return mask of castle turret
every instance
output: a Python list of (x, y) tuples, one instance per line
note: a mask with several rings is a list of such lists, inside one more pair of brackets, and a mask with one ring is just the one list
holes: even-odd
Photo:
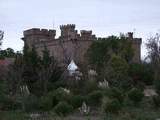
[(77, 30), (75, 30), (75, 24), (69, 24), (65, 25), (61, 25), (60, 28), (61, 32), (61, 36), (59, 37), (66, 39), (64, 38), (69, 39), (75, 39), (77, 34)]
[(128, 39), (131, 40), (132, 44), (132, 48), (134, 49), (134, 55), (132, 61), (136, 63), (140, 63), (141, 61), (141, 48), (142, 38), (134, 38), (133, 36), (133, 32), (128, 32)]

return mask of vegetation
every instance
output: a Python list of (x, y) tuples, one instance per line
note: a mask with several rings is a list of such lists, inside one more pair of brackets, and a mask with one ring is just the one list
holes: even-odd
[[(95, 113), (101, 117), (98, 119), (129, 120), (140, 120), (155, 119), (159, 117), (160, 100), (159, 95), (151, 97), (144, 97), (143, 91), (146, 85), (155, 85), (158, 94), (160, 93), (159, 70), (159, 53), (157, 53), (156, 49), (151, 49), (152, 45), (152, 41), (148, 42), (149, 49), (154, 50), (149, 53), (150, 59), (150, 63), (144, 62), (138, 64), (132, 63), (133, 50), (130, 41), (128, 41), (126, 37), (119, 37), (111, 36), (111, 37), (100, 39), (94, 42), (89, 49), (86, 55), (87, 56), (88, 66), (97, 72), (97, 75), (93, 76), (89, 75), (87, 67), (80, 69), (83, 74), (82, 78), (74, 84), (67, 82), (74, 78), (69, 78), (64, 70), (55, 59), (55, 58), (49, 55), (49, 52), (45, 46), (41, 56), (38, 55), (34, 47), (34, 45), (30, 50), (27, 45), (24, 47), (23, 54), (16, 53), (11, 49), (1, 50), (0, 53), (1, 58), (12, 57), (16, 60), (12, 63), (4, 73), (0, 72), (0, 118), (2, 118), (10, 120), (12, 118), (6, 117), (6, 111), (8, 111), (8, 116), (19, 119), (27, 118), (31, 112), (47, 112), (49, 116), (56, 117), (67, 116), (72, 113), (81, 114), (79, 110), (84, 102), (86, 103), (91, 112)], [(101, 84), (105, 84), (103, 88), (98, 87), (101, 81)], [(152, 116), (147, 116), (149, 112)], [(106, 116), (111, 118), (102, 118)], [(20, 116), (13, 115), (14, 113)], [(85, 108), (81, 109), (85, 111)], [(0, 71), (5, 71), (1, 69)], [(156, 67), (156, 69), (152, 68)]]
[(122, 105), (121, 104), (117, 99), (106, 99), (108, 98), (104, 99), (103, 103), (104, 101), (103, 105), (102, 103), (104, 111), (106, 114), (111, 113), (118, 113), (120, 110)]
[(135, 88), (134, 88), (130, 90), (128, 94), (129, 99), (132, 101), (134, 101), (132, 102), (136, 105), (140, 102), (141, 102), (144, 95), (143, 95), (142, 91), (139, 90)]
[(61, 116), (65, 116), (70, 113), (72, 112), (73, 108), (72, 106), (65, 102), (61, 102), (59, 103), (54, 107), (54, 111), (59, 115)]

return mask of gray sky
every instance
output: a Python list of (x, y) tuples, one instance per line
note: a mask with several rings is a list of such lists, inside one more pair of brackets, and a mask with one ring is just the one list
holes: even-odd
[[(125, 33), (129, 31), (134, 31), (136, 28), (135, 35), (137, 37), (142, 37), (144, 42), (150, 35), (160, 30), (160, 0), (0, 0), (0, 29), (4, 30), (5, 35), (2, 48), (4, 49), (10, 47), (16, 50), (22, 50), (23, 43), (20, 39), (23, 35), (23, 30), (35, 27), (41, 28), (52, 29), (54, 22), (54, 26), (57, 31), (57, 37), (59, 34), (59, 25), (64, 24), (76, 24), (76, 29), (80, 30), (81, 29), (93, 30), (93, 33), (97, 35), (103, 37), (114, 34), (115, 35), (119, 35), (120, 31)], [(142, 58), (145, 53), (144, 46), (142, 52)]]

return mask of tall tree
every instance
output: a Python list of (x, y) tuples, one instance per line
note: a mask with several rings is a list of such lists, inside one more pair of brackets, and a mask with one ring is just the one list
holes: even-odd
[(48, 92), (48, 91), (53, 89), (53, 88), (57, 86), (55, 85), (57, 81), (61, 81), (62, 77), (62, 73), (63, 73), (62, 69), (58, 64), (58, 63), (54, 58), (53, 56), (50, 56), (49, 51), (46, 46), (44, 46), (43, 55), (41, 59), (41, 69), (40, 67), (41, 71), (39, 73), (39, 77), (42, 84), (42, 85), (44, 92), (43, 92), (44, 94)]
[(159, 94), (160, 94), (160, 35), (157, 33), (155, 36), (151, 37), (148, 39), (148, 43), (146, 44), (148, 51), (148, 57), (150, 60), (152, 67), (154, 71), (154, 75), (155, 85)]
[(38, 73), (40, 70), (40, 58), (37, 53), (34, 46), (30, 49), (29, 48), (26, 44), (24, 47), (23, 53), (24, 52), (23, 58), (23, 62), (24, 68), (22, 76), (23, 80), (23, 83), (28, 85), (29, 88), (31, 92), (36, 94), (40, 92), (38, 90), (37, 87), (40, 87), (36, 85), (38, 80), (39, 80)]

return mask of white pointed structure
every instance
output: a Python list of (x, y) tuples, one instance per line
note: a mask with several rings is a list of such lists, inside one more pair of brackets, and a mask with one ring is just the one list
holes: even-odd
[(73, 60), (72, 60), (70, 64), (68, 65), (67, 70), (68, 70), (70, 75), (74, 75), (72, 74), (76, 73), (76, 71), (78, 68), (78, 67)]

